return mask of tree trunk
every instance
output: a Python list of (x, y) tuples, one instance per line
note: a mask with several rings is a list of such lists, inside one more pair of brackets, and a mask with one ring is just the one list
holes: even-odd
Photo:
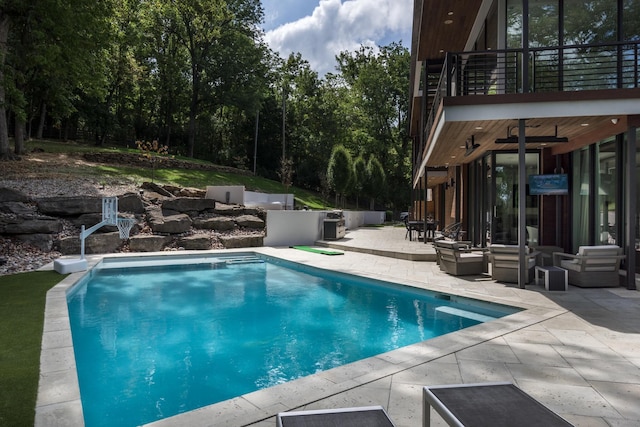
[(193, 158), (194, 156), (195, 137), (196, 121), (196, 115), (195, 108), (192, 101), (191, 113), (190, 111), (189, 128), (188, 144), (187, 151), (187, 156)]
[(24, 155), (26, 151), (24, 144), (24, 137), (26, 125), (25, 121), (21, 119), (20, 120), (17, 114), (15, 119), (14, 142), (14, 152), (16, 156)]
[(45, 102), (43, 102), (41, 106), (40, 116), (36, 137), (38, 139), (42, 139), (43, 137), (43, 133), (46, 116), (47, 107)]
[[(0, 84), (0, 158), (12, 158), (9, 147), (8, 127), (6, 117), (6, 113), (5, 102), (6, 96), (4, 84)], [(11, 22), (9, 16), (5, 13), (0, 13), (0, 82), (4, 82), (4, 65), (7, 52), (7, 47), (8, 35)]]
[(171, 141), (171, 127), (170, 125), (166, 127), (166, 135), (165, 144), (167, 147), (171, 147), (170, 143)]
[(199, 92), (200, 79), (198, 67), (192, 66), (192, 93), (190, 105), (189, 131), (188, 142), (188, 148), (187, 156), (192, 158), (194, 155), (195, 137)]

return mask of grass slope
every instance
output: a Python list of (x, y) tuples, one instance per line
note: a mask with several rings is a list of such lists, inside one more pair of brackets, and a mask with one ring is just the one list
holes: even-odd
[[(230, 173), (210, 170), (172, 169), (156, 169), (153, 173), (155, 182), (159, 184), (167, 184), (204, 189), (208, 186), (219, 185), (244, 185), (247, 190), (271, 193), (293, 193), (298, 207), (306, 206), (312, 209), (330, 209), (330, 202), (325, 201), (316, 193), (294, 187), (287, 188), (279, 182), (257, 176)], [(143, 182), (152, 180), (152, 169), (150, 164), (148, 168), (114, 165), (85, 166), (73, 164), (67, 168), (57, 170), (58, 173), (63, 173), (68, 176), (100, 178), (123, 178), (139, 184)], [(39, 140), (32, 140), (27, 143), (27, 150), (42, 150), (47, 153), (64, 154), (73, 154), (95, 152), (116, 152), (140, 154), (137, 149), (117, 148), (102, 148), (91, 145), (77, 143)], [(178, 159), (196, 163), (210, 163), (205, 161), (182, 157)]]
[(37, 391), (39, 376), (39, 367), (46, 292), (65, 277), (55, 272), (31, 272), (0, 277), (0, 426), (33, 426), (34, 422)]

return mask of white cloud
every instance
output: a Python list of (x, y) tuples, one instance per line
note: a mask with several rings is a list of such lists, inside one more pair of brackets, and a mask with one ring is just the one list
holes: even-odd
[[(299, 52), (321, 76), (335, 69), (335, 56), (342, 51), (355, 51), (362, 45), (372, 46), (381, 45), (383, 40), (392, 37), (394, 41), (411, 36), (413, 0), (350, 0), (342, 2), (341, 0), (322, 0), (310, 16), (285, 24), (266, 33), (265, 38), (270, 47), (286, 59), (291, 52)], [(409, 40), (403, 40), (403, 44), (407, 45)]]

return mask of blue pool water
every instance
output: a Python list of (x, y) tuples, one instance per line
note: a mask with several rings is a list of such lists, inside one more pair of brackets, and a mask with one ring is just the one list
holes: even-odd
[(382, 353), (512, 313), (515, 309), (457, 302), (451, 297), (346, 275), (328, 273), (269, 258), (246, 263), (218, 257), (215, 262), (190, 265), (96, 269), (69, 294), (68, 305), (86, 426), (131, 426), (147, 423)]

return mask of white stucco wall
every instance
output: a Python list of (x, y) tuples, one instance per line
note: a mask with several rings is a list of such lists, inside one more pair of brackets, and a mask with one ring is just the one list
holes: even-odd
[(312, 245), (318, 240), (322, 239), (323, 226), (323, 222), (326, 216), (326, 211), (311, 211), (272, 210), (267, 211), (266, 230), (266, 234), (264, 241), (264, 246), (273, 246)]
[[(264, 246), (273, 246), (312, 245), (317, 241), (323, 239), (323, 232), (324, 220), (328, 211), (305, 211), (301, 210), (293, 211), (289, 210), (285, 211), (271, 210), (267, 211), (266, 228), (266, 235), (264, 241)], [(385, 213), (377, 211), (344, 211), (345, 221), (347, 229), (354, 229), (366, 224), (383, 224)]]
[(227, 203), (227, 191), (229, 194), (229, 198), (228, 203), (233, 204), (244, 205), (244, 200), (245, 186), (207, 186), (207, 190), (205, 198), (215, 200), (223, 203)]
[(364, 225), (384, 224), (385, 212), (383, 211), (344, 211), (345, 223), (347, 229), (354, 229)]

